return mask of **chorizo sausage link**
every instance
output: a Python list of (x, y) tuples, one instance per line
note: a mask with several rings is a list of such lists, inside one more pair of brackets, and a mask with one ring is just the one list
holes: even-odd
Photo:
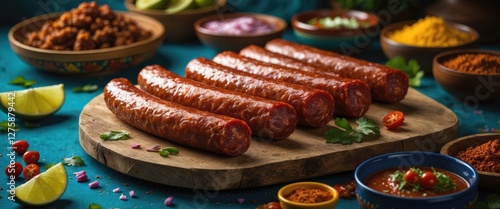
[(270, 63), (266, 63), (240, 55), (230, 51), (225, 51), (216, 55), (213, 60), (218, 63), (230, 67), (246, 72), (269, 78), (307, 86), (314, 88), (321, 89), (329, 93), (334, 98), (335, 104), (335, 115), (357, 118), (363, 116), (368, 110), (371, 103), (371, 96), (370, 89), (366, 83), (360, 80), (324, 75), (301, 71)]
[(294, 108), (286, 103), (262, 98), (220, 88), (179, 76), (158, 65), (150, 65), (141, 70), (138, 76), (138, 83), (141, 89), (147, 92), (163, 99), (198, 109), (228, 116), (244, 120), (249, 126), (253, 133), (259, 133), (266, 138), (280, 140), (286, 138), (294, 132), (297, 122), (297, 116)]
[(227, 155), (232, 156), (237, 156), (242, 154), (248, 150), (251, 142), (251, 131), (247, 124), (241, 120), (196, 109), (183, 106), (179, 104), (163, 100), (159, 98), (142, 91), (136, 87), (128, 80), (124, 78), (117, 78), (110, 81), (104, 88), (104, 100), (109, 110), (115, 114), (119, 119), (134, 127), (149, 133), (174, 142), (194, 148)]
[(265, 48), (270, 51), (298, 59), (310, 63), (314, 63), (325, 67), (323, 71), (318, 70), (317, 73), (321, 73), (328, 74), (332, 73), (341, 75), (350, 78), (359, 79), (367, 82), (372, 92), (372, 98), (381, 101), (391, 103), (396, 103), (404, 99), (408, 91), (409, 85), (408, 75), (399, 70), (393, 69), (381, 64), (374, 63), (328, 51), (305, 45), (295, 43), (281, 39), (274, 39), (266, 43)]
[(332, 118), (334, 112), (335, 106), (332, 96), (326, 92), (321, 90), (282, 81), (274, 80), (258, 76), (221, 65), (205, 58), (197, 58), (190, 61), (187, 66), (185, 72), (185, 77), (219, 87), (269, 99), (286, 102), (295, 108), (300, 124), (304, 124), (313, 127), (320, 127), (326, 125)]

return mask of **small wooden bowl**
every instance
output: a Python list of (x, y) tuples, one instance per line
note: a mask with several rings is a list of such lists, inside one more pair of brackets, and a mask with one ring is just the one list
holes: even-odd
[[(337, 203), (339, 199), (339, 195), (338, 191), (329, 185), (317, 182), (295, 182), (297, 183), (292, 183), (285, 186), (281, 188), (278, 192), (278, 197), (280, 204), (283, 209), (333, 209)], [(320, 189), (331, 193), (333, 197), (332, 199), (323, 202), (315, 203), (300, 203), (292, 201), (286, 198), (289, 194), (296, 190), (301, 188), (314, 189)]]
[(494, 56), (500, 57), (500, 51), (485, 50), (479, 49), (462, 49), (458, 50), (452, 50), (437, 54), (433, 60), (433, 74), (436, 81), (446, 92), (465, 102), (478, 103), (489, 103), (500, 99), (500, 87), (492, 84), (500, 83), (500, 74), (479, 74), (462, 72), (445, 67), (442, 63), (457, 56), (464, 54), (488, 54)]
[[(287, 28), (287, 24), (283, 19), (271, 15), (255, 13), (245, 13), (232, 13), (209, 16), (197, 20), (194, 25), (198, 39), (204, 44), (218, 51), (230, 50), (236, 52), (247, 46), (252, 44), (260, 46), (264, 46), (270, 40), (281, 37), (282, 33)], [(232, 35), (218, 34), (211, 31), (203, 26), (209, 21), (237, 18), (247, 16), (256, 18), (274, 25), (274, 29), (272, 32), (255, 35)]]
[(421, 68), (426, 75), (432, 75), (432, 65), (434, 56), (442, 52), (451, 50), (469, 48), (473, 48), (479, 38), (479, 34), (472, 28), (462, 24), (454, 23), (449, 22), (448, 24), (457, 29), (463, 32), (469, 33), (473, 37), (471, 41), (465, 44), (456, 46), (446, 47), (422, 47), (409, 45), (397, 42), (389, 38), (388, 35), (396, 31), (401, 29), (405, 26), (410, 25), (417, 21), (413, 20), (411, 21), (405, 21), (393, 23), (384, 27), (380, 34), (380, 41), (382, 49), (386, 57), (390, 59), (397, 56), (402, 56), (407, 60), (411, 59), (415, 59), (419, 64)]
[[(494, 139), (500, 139), (500, 133), (484, 133), (482, 134), (477, 134), (461, 137), (457, 139), (451, 141), (444, 145), (441, 149), (440, 153), (446, 155), (453, 156), (451, 157), (456, 157), (459, 152), (465, 150), (470, 147), (475, 147)], [(477, 171), (479, 178), (479, 187), (486, 190), (494, 192), (500, 192), (500, 173)]]
[(149, 39), (125, 45), (103, 49), (97, 49), (77, 51), (48, 50), (34, 47), (23, 44), (25, 38), (25, 34), (40, 29), (43, 24), (48, 20), (55, 19), (59, 17), (62, 13), (56, 13), (38, 16), (22, 21), (11, 28), (8, 34), (11, 47), (21, 60), (37, 69), (48, 72), (64, 75), (97, 75), (110, 74), (136, 65), (150, 58), (155, 54), (158, 47), (163, 43), (164, 27), (157, 21), (149, 17), (137, 14), (113, 11), (118, 14), (121, 14), (134, 20), (137, 24), (145, 29), (152, 31), (152, 35)]

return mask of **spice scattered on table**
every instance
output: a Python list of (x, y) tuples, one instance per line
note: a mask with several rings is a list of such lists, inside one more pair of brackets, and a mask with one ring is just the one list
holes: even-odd
[(494, 139), (496, 140), (491, 140), (478, 146), (474, 147), (470, 147), (465, 150), (458, 153), (456, 157), (472, 165), (476, 169), (480, 171), (500, 173), (500, 139)]
[(448, 47), (461, 45), (472, 42), (474, 37), (467, 33), (459, 30), (455, 28), (450, 25), (443, 19), (439, 17), (431, 16), (427, 16), (424, 18), (419, 20), (414, 24), (405, 26), (401, 29), (387, 35), (389, 38), (395, 41), (405, 44), (422, 47)]
[(484, 74), (500, 74), (500, 56), (491, 55), (489, 54), (479, 53), (477, 54), (463, 54), (443, 62), (444, 66), (453, 70), (469, 73)]

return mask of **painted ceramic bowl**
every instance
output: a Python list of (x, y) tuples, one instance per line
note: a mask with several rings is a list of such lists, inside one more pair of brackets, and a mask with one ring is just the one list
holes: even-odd
[(164, 26), (166, 31), (165, 36), (165, 41), (170, 42), (184, 42), (192, 40), (196, 40), (196, 35), (195, 30), (193, 26), (196, 21), (201, 18), (208, 16), (217, 14), (225, 10), (222, 10), (226, 4), (226, 0), (216, 0), (216, 2), (213, 6), (209, 6), (201, 8), (191, 9), (176, 13), (172, 14), (169, 14), (162, 10), (141, 10), (137, 8), (134, 4), (135, 0), (125, 0), (125, 6), (130, 12), (144, 15), (155, 19), (159, 21)]
[(500, 73), (494, 74), (482, 74), (462, 72), (457, 70), (451, 69), (443, 65), (443, 63), (460, 55), (467, 54), (486, 54), (498, 57), (500, 58), (500, 51), (473, 49), (460, 49), (456, 50), (446, 51), (435, 56), (433, 60), (433, 74), (436, 81), (446, 92), (467, 103), (468, 104), (489, 103), (500, 99), (500, 85), (496, 85), (500, 82)]
[[(287, 26), (287, 23), (282, 19), (271, 15), (255, 13), (229, 13), (225, 14), (222, 14), (205, 17), (198, 20), (194, 25), (198, 39), (205, 45), (214, 49), (217, 51), (231, 50), (236, 52), (245, 47), (252, 44), (260, 46), (264, 46), (267, 41), (280, 37)], [(219, 21), (224, 21), (238, 19), (251, 17), (253, 22), (246, 21), (250, 19), (247, 19), (242, 22), (251, 27), (256, 26), (262, 28), (262, 25), (257, 25), (257, 21), (268, 24), (271, 29), (262, 33), (254, 34), (248, 34), (244, 33), (238, 34), (227, 34), (228, 30), (224, 31), (216, 31), (208, 29), (206, 25), (210, 22)], [(231, 26), (226, 28), (232, 28)], [(236, 26), (241, 28), (241, 26)]]
[[(500, 139), (500, 133), (484, 133), (480, 134), (475, 134), (458, 138), (447, 143), (441, 149), (441, 153), (449, 156), (456, 157), (459, 152), (467, 150), (469, 148), (475, 147), (485, 143), (491, 140)], [(479, 187), (486, 190), (493, 192), (500, 192), (500, 173), (480, 171), (478, 169), (479, 181)]]
[[(286, 209), (333, 209), (337, 203), (339, 199), (339, 195), (337, 190), (330, 186), (326, 184), (317, 182), (296, 182), (298, 183), (293, 183), (283, 186), (278, 192), (278, 198), (280, 202), (281, 208)], [(297, 202), (287, 199), (287, 197), (296, 190), (301, 189), (301, 188), (310, 189), (316, 189), (321, 190), (325, 192), (331, 193), (332, 198), (326, 201), (315, 203), (301, 203)]]
[(68, 75), (98, 75), (114, 73), (136, 65), (151, 58), (155, 54), (158, 47), (163, 43), (164, 29), (161, 23), (149, 17), (137, 14), (120, 12), (114, 11), (132, 19), (145, 29), (152, 31), (152, 36), (145, 40), (121, 46), (99, 49), (76, 51), (72, 51), (50, 50), (33, 47), (23, 44), (27, 32), (38, 30), (47, 20), (59, 18), (60, 13), (37, 16), (23, 21), (17, 24), (10, 29), (8, 36), (11, 47), (21, 60), (35, 68), (44, 71), (52, 73)]
[[(356, 185), (355, 189), (357, 198), (362, 209), (370, 209), (374, 208), (381, 209), (410, 209), (433, 208), (471, 208), (475, 202), (478, 192), (478, 175), (476, 171), (473, 167), (466, 163), (453, 157), (437, 153), (416, 151), (412, 152), (400, 152), (385, 154), (368, 159), (357, 167), (354, 174)], [(445, 170), (456, 174), (468, 183), (468, 187), (464, 190), (449, 194), (430, 197), (402, 197), (375, 190), (368, 186), (365, 182), (367, 178), (375, 173), (390, 168), (413, 167), (416, 166), (422, 166)]]
[[(354, 53), (358, 51), (361, 51), (368, 46), (372, 39), (378, 36), (382, 26), (379, 25), (379, 19), (375, 14), (362, 11), (352, 10), (344, 10), (320, 9), (297, 14), (293, 17), (291, 22), (295, 37), (297, 38), (299, 42), (319, 48), (330, 50), (338, 51), (344, 54)], [(345, 20), (353, 18), (359, 23), (359, 27), (354, 29), (343, 27), (338, 28), (332, 27), (324, 27), (324, 25), (334, 26), (341, 23), (335, 23), (335, 18), (341, 18)], [(319, 24), (311, 23), (315, 20), (319, 20), (322, 19), (324, 24)]]
[(475, 29), (462, 24), (447, 22), (454, 28), (471, 35), (471, 41), (465, 44), (456, 46), (444, 47), (424, 47), (409, 45), (394, 41), (387, 36), (392, 33), (416, 22), (417, 21), (412, 21), (405, 21), (393, 23), (384, 27), (380, 34), (380, 43), (383, 51), (387, 58), (390, 59), (397, 56), (401, 56), (407, 60), (414, 59), (416, 60), (426, 75), (432, 75), (432, 64), (434, 56), (442, 52), (451, 50), (469, 48), (473, 48), (477, 42), (479, 35)]

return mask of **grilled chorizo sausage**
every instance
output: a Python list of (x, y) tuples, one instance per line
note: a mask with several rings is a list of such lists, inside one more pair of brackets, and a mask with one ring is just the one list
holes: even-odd
[(408, 75), (399, 70), (393, 69), (381, 64), (374, 63), (359, 59), (305, 45), (299, 44), (281, 39), (274, 39), (266, 43), (265, 48), (270, 51), (298, 59), (309, 63), (313, 63), (324, 66), (323, 70), (316, 71), (316, 73), (332, 74), (339, 74), (346, 77), (363, 80), (369, 85), (372, 93), (372, 98), (379, 101), (391, 103), (396, 103), (404, 99), (408, 91), (409, 85)]
[(296, 127), (297, 121), (296, 111), (292, 106), (286, 103), (267, 99), (221, 88), (216, 87), (177, 75), (158, 65), (145, 66), (138, 75), (138, 83), (141, 89), (147, 92), (163, 99), (198, 109), (241, 119), (247, 123), (251, 129), (253, 133), (259, 133), (263, 137), (278, 140), (285, 139), (293, 133)]
[(175, 103), (163, 100), (145, 92), (136, 87), (128, 80), (124, 78), (117, 78), (110, 81), (104, 88), (104, 101), (108, 108), (112, 112), (121, 120), (134, 127), (149, 133), (174, 142), (194, 148), (227, 155), (232, 156), (237, 156), (246, 152), (250, 146), (252, 137), (250, 128), (244, 121), (230, 117), (216, 114), (188, 107)]
[(335, 104), (335, 115), (344, 116), (354, 118), (358, 118), (364, 115), (368, 110), (371, 103), (371, 96), (370, 89), (366, 83), (357, 79), (351, 79), (333, 76), (319, 74), (296, 70), (282, 66), (270, 63), (266, 63), (240, 55), (231, 51), (225, 51), (216, 55), (213, 60), (220, 64), (250, 73), (263, 76), (269, 78), (312, 87), (324, 90), (329, 93), (334, 98)]
[(300, 122), (312, 127), (321, 127), (327, 124), (332, 118), (335, 107), (334, 99), (325, 91), (309, 87), (281, 81), (269, 79), (244, 72), (221, 65), (205, 58), (200, 57), (192, 60), (188, 63), (184, 75), (188, 78), (227, 89), (274, 100), (286, 102), (295, 108)]

